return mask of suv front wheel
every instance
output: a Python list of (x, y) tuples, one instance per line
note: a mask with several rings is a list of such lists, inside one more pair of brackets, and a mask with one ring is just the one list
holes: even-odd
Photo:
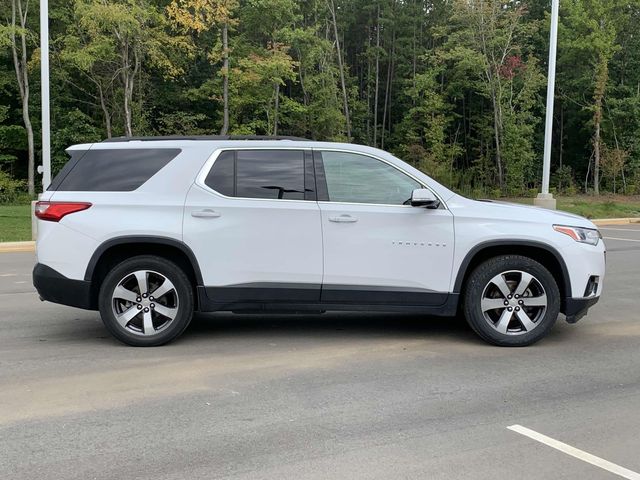
[(469, 276), (463, 296), (465, 317), (472, 328), (480, 337), (493, 344), (503, 346), (525, 346), (535, 343), (546, 335), (556, 322), (560, 308), (560, 293), (553, 275), (542, 264), (528, 257), (516, 255), (504, 255), (489, 259), (478, 266)]
[(101, 286), (99, 294), (99, 308), (102, 319), (107, 329), (118, 339), (124, 343), (134, 346), (157, 346), (167, 343), (176, 338), (186, 329), (192, 319), (194, 307), (194, 298), (192, 286), (184, 271), (171, 261), (157, 256), (147, 255), (130, 258), (120, 263), (107, 274)]

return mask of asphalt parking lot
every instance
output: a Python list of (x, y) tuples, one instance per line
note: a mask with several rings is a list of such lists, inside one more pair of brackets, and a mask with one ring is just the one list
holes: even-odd
[[(218, 479), (356, 479), (443, 479), (640, 478), (640, 314), (640, 225), (602, 227), (608, 249), (608, 271), (603, 298), (577, 326), (559, 321), (549, 337), (533, 347), (518, 349), (492, 348), (476, 338), (461, 319), (428, 319), (402, 315), (329, 314), (305, 317), (216, 314), (197, 317), (181, 339), (165, 347), (149, 349), (125, 347), (106, 334), (97, 314), (38, 301), (29, 276), (35, 259), (32, 253), (0, 253), (0, 479)], [(588, 463), (589, 456), (573, 455), (507, 428), (516, 424), (608, 461), (598, 466)], [(628, 469), (612, 473), (611, 464)]]

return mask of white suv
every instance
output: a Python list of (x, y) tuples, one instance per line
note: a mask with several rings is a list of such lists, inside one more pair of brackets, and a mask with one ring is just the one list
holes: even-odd
[(452, 192), (423, 173), (384, 151), (364, 146), (280, 137), (267, 139), (228, 137), (177, 137), (117, 139), (95, 144), (76, 145), (67, 150), (72, 157), (37, 204), (38, 227), (37, 260), (33, 275), (36, 288), (43, 300), (99, 311), (107, 329), (122, 342), (138, 346), (161, 345), (176, 338), (186, 329), (195, 311), (220, 311), (274, 313), (340, 310), (412, 312), (448, 317), (462, 311), (472, 328), (486, 341), (503, 346), (529, 345), (546, 335), (562, 311), (570, 323), (578, 321), (600, 297), (605, 269), (605, 247), (597, 228), (588, 220), (570, 214), (495, 202), (470, 200)]

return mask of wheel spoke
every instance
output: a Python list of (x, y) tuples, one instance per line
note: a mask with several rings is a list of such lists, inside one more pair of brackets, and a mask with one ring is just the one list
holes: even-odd
[(528, 273), (524, 272), (521, 272), (521, 279), (514, 292), (515, 295), (518, 295), (522, 296), (525, 291), (526, 291), (530, 284), (533, 279), (533, 276)]
[(506, 308), (504, 304), (504, 299), (496, 298), (483, 298), (481, 301), (481, 306), (483, 313), (488, 311), (502, 308)]
[(513, 311), (508, 311), (506, 308), (501, 315), (498, 321), (495, 325), (495, 327), (500, 333), (507, 334), (507, 329), (511, 320), (513, 316)]
[(117, 321), (122, 327), (126, 327), (126, 325), (141, 311), (134, 305), (128, 309), (124, 312), (116, 316)]
[(168, 293), (173, 290), (175, 288), (173, 284), (169, 280), (165, 278), (164, 282), (160, 285), (157, 289), (149, 293), (156, 299), (157, 299)]
[(145, 335), (149, 335), (155, 333), (155, 329), (153, 325), (152, 319), (152, 315), (150, 311), (143, 313), (143, 325), (144, 333)]
[(118, 285), (114, 290), (113, 295), (112, 294), (113, 299), (121, 299), (130, 302), (136, 302), (139, 295), (134, 292), (125, 288), (121, 285)]
[(491, 279), (490, 283), (493, 283), (500, 291), (504, 297), (505, 299), (511, 292), (509, 286), (507, 285), (505, 280), (503, 274), (500, 274), (495, 276), (495, 277)]
[(177, 314), (178, 310), (177, 308), (172, 308), (159, 304), (155, 304), (155, 311), (160, 314), (173, 320)]
[(140, 294), (144, 294), (148, 292), (148, 287), (147, 272), (145, 271), (135, 271), (134, 274), (137, 280), (139, 289), (140, 290)]
[(548, 303), (546, 294), (542, 294), (542, 295), (535, 297), (523, 297), (522, 299), (524, 302), (524, 306), (529, 307), (546, 307)]
[(532, 329), (536, 327), (536, 325), (529, 317), (524, 311), (521, 310), (517, 312), (516, 311), (518, 319), (522, 325), (523, 327), (527, 332), (532, 330)]

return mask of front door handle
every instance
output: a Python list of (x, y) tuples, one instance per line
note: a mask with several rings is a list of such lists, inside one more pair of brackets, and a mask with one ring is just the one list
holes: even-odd
[(351, 216), (351, 215), (344, 214), (342, 215), (329, 217), (329, 221), (337, 223), (354, 223), (358, 221), (359, 220), (355, 217)]
[(205, 209), (201, 210), (195, 211), (190, 212), (192, 217), (201, 218), (217, 218), (221, 216), (222, 215), (218, 212), (211, 209)]

